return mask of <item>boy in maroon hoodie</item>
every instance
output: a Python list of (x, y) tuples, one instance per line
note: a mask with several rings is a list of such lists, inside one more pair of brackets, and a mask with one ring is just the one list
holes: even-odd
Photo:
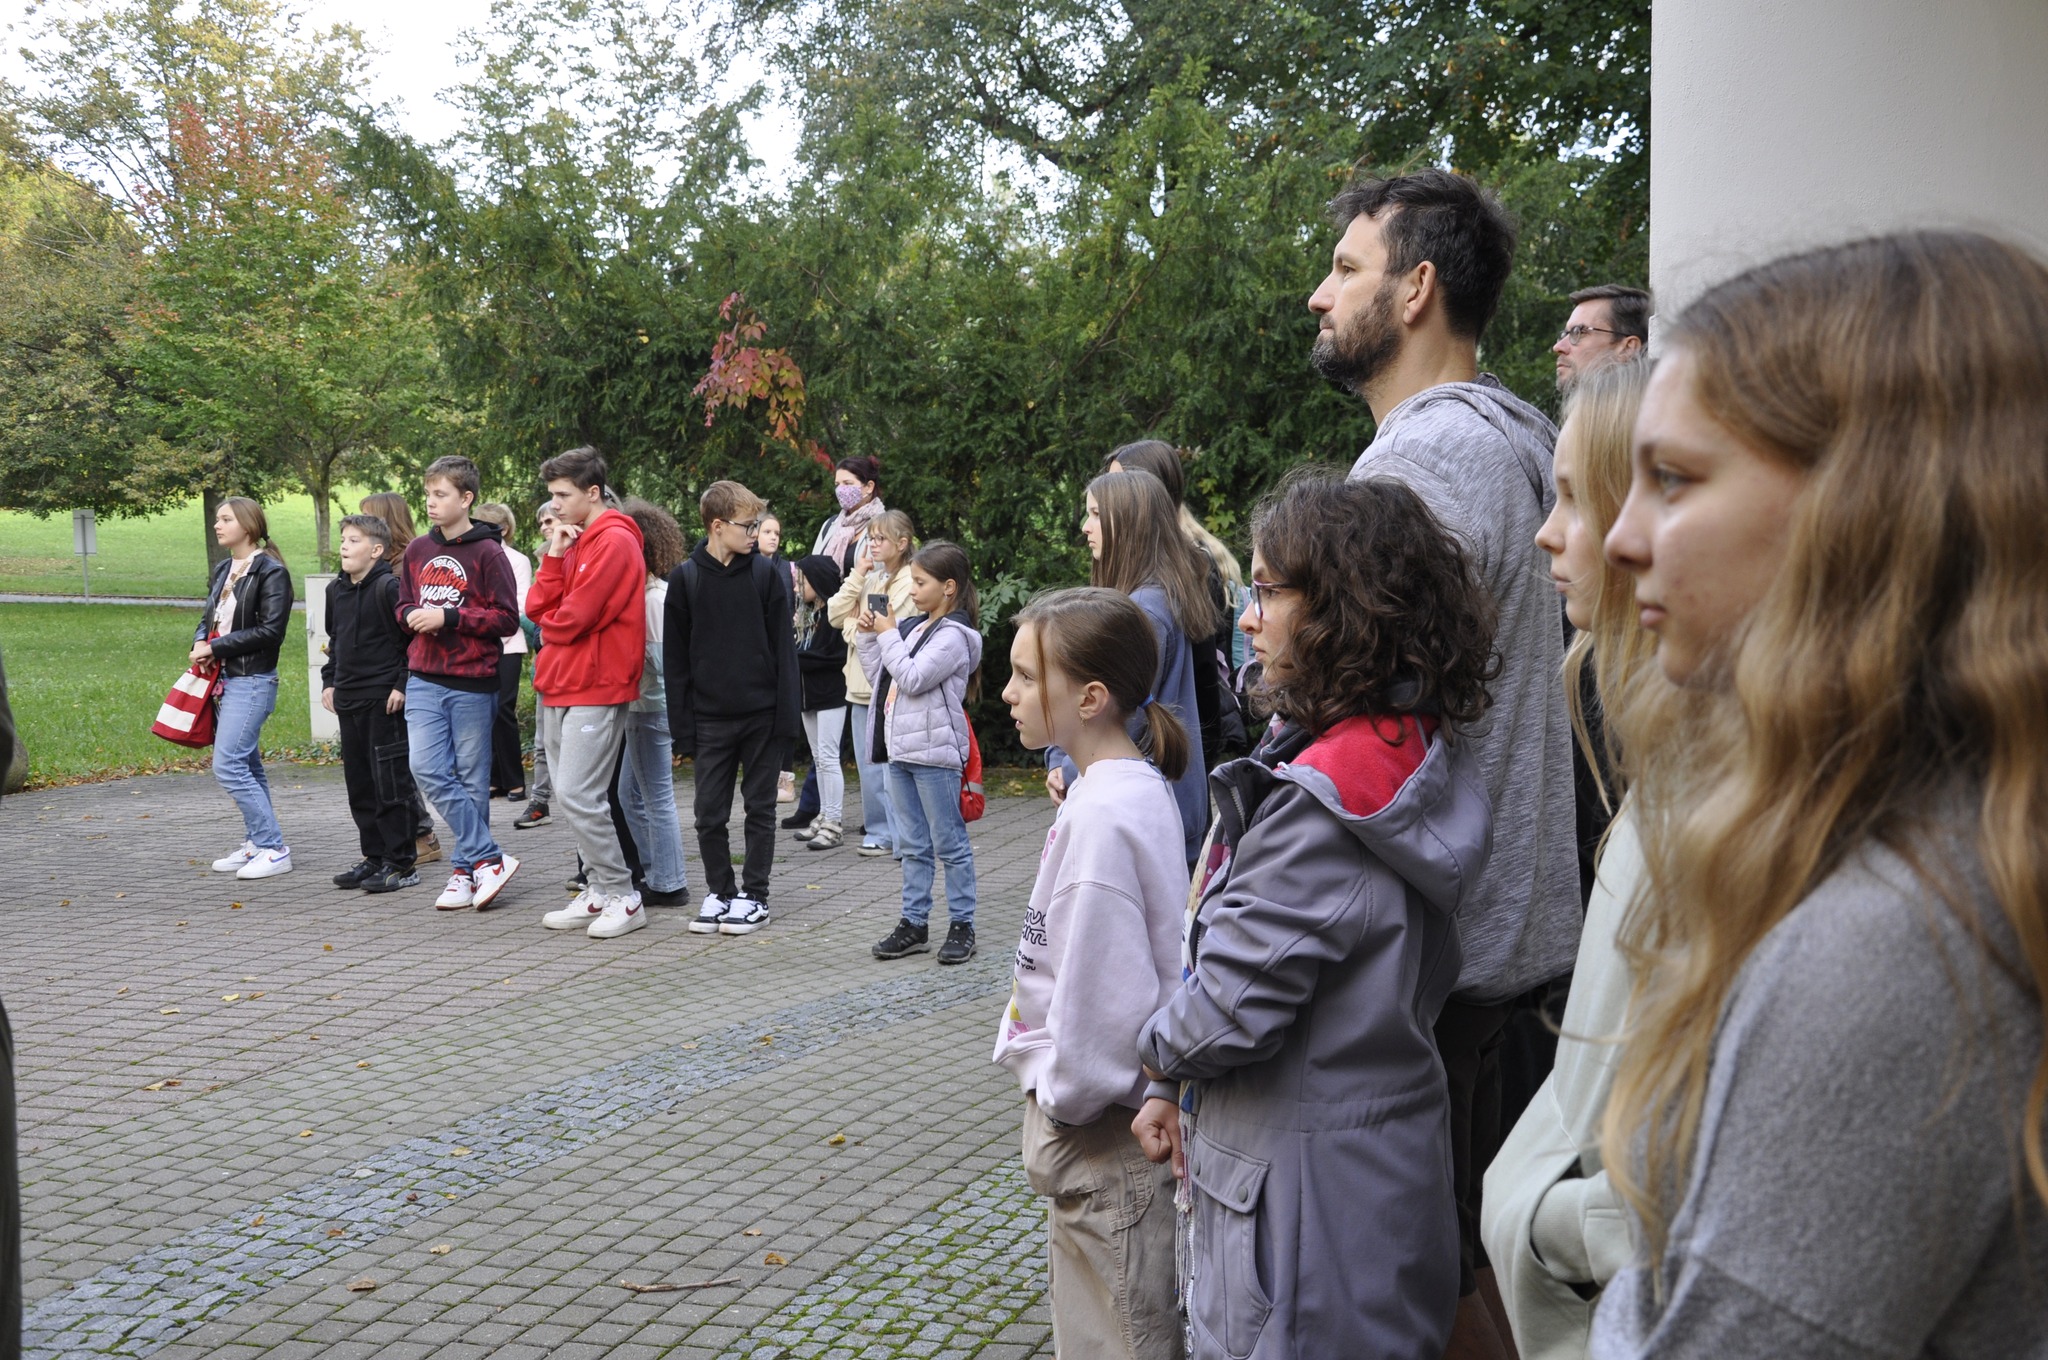
[(628, 705), (638, 697), (646, 642), (645, 590), (647, 571), (639, 527), (630, 517), (605, 505), (607, 468), (595, 448), (583, 447), (546, 460), (541, 469), (557, 519), (527, 598), (527, 614), (541, 629), (546, 645), (537, 653), (535, 687), (541, 698), (540, 725), (557, 807), (572, 831), (585, 866), (586, 887), (565, 908), (545, 914), (542, 924), (552, 929), (583, 928), (594, 939), (620, 936), (645, 925), (645, 910), (612, 822), (607, 793), (619, 761)]
[(431, 463), (423, 477), (429, 532), (411, 541), (402, 560), (398, 617), (410, 634), (405, 704), (410, 760), (415, 783), (448, 822), (455, 840), (451, 878), (435, 905), (439, 911), (488, 906), (519, 863), (502, 853), (489, 832), (490, 735), (497, 704), (500, 640), (518, 629), (514, 580), (495, 525), (470, 521), (468, 512), (480, 489), (478, 470), (469, 459), (450, 456)]

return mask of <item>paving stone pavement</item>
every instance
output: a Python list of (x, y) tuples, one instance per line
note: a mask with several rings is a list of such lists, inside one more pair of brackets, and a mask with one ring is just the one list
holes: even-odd
[[(499, 907), (487, 913), (435, 913), (439, 877), (385, 898), (333, 889), (327, 877), (357, 858), (338, 769), (283, 766), (271, 774), (297, 872), (247, 883), (207, 868), (240, 838), (234, 807), (206, 775), (160, 776), (23, 795), (0, 802), (0, 985), (17, 1033), (30, 1355), (429, 1357), (1021, 1357), (1051, 1354), (1043, 1291), (1043, 1212), (1016, 1168), (1020, 1104), (1012, 1080), (988, 1061), (1011, 950), (1051, 810), (1038, 798), (994, 798), (973, 833), (981, 885), (978, 958), (943, 970), (927, 955), (883, 965), (866, 952), (895, 919), (900, 878), (893, 861), (805, 851), (781, 832), (768, 929), (747, 938), (688, 935), (689, 908), (654, 910), (648, 928), (611, 942), (541, 929), (538, 916), (563, 902), (574, 849), (562, 824), (511, 833), (512, 805), (495, 805), (501, 841), (524, 862)], [(636, 1292), (630, 1283), (709, 1287)]]

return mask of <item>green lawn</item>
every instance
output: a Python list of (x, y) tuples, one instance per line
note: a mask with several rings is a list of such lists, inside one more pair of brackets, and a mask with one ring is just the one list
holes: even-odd
[[(195, 500), (176, 509), (145, 518), (98, 520), (97, 553), (91, 560), (93, 594), (197, 599), (205, 594), (208, 579), (199, 501)], [(72, 552), (72, 524), (69, 514), (40, 520), (24, 512), (0, 511), (0, 592), (79, 597), (83, 587), (79, 560)], [(270, 531), (289, 567), (299, 599), (304, 597), (303, 573), (314, 567), (315, 533), (311, 498), (302, 494), (278, 499), (265, 506)], [(364, 492), (342, 492), (342, 503), (353, 508)]]
[[(4, 658), (10, 700), (29, 759), (32, 786), (205, 763), (211, 753), (174, 746), (149, 732), (167, 690), (185, 665), (198, 615), (197, 609), (71, 604), (0, 604), (0, 658)], [(265, 755), (312, 757), (303, 628), (295, 628), (289, 635), (280, 675), (279, 707), (264, 729)]]

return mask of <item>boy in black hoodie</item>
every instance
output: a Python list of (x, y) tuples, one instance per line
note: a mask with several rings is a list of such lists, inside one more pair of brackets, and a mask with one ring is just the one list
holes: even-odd
[[(699, 502), (707, 537), (670, 578), (663, 617), (664, 678), (674, 751), (695, 758), (695, 827), (709, 891), (690, 932), (748, 934), (767, 924), (769, 880), (774, 855), (776, 790), (783, 752), (798, 730), (800, 687), (792, 627), (793, 603), (787, 566), (767, 562), (753, 551), (765, 503), (737, 482), (721, 480), (708, 487)], [(742, 883), (735, 884), (727, 828), (736, 773), (741, 770), (746, 833)]]
[(387, 563), (392, 539), (386, 521), (374, 515), (352, 515), (340, 521), (340, 575), (328, 584), (326, 595), (327, 656), (321, 670), (321, 705), (336, 714), (350, 811), (358, 830), (362, 861), (332, 878), (336, 886), (381, 893), (416, 885), (413, 791), (403, 706), (409, 636), (397, 618), (399, 583)]

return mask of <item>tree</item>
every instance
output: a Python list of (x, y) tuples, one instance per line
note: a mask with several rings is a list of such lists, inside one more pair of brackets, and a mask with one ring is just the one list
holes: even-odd
[[(0, 87), (0, 104), (37, 154), (95, 188), (119, 209), (150, 251), (160, 256), (178, 248), (177, 221), (165, 208), (182, 200), (187, 183), (175, 129), (182, 110), (222, 124), (245, 108), (281, 109), (310, 128), (335, 127), (359, 103), (364, 57), (360, 32), (341, 24), (311, 33), (295, 6), (275, 0), (53, 0), (29, 7), (32, 23), (20, 58), (33, 88)], [(273, 479), (274, 470), (246, 465), (237, 450), (201, 443), (178, 450), (174, 464), (189, 473), (187, 491), (200, 491), (201, 533), (210, 562), (222, 555), (210, 529), (218, 500), (230, 490), (251, 490)], [(150, 477), (164, 447), (145, 433), (134, 446), (143, 458), (125, 480)], [(161, 436), (175, 421), (150, 426)]]
[(294, 479), (312, 495), (320, 564), (329, 564), (331, 491), (350, 460), (405, 446), (426, 431), (439, 398), (439, 369), (428, 322), (414, 303), (408, 271), (384, 264), (366, 244), (361, 224), (304, 126), (280, 110), (244, 106), (216, 124), (188, 105), (173, 116), (173, 142), (181, 177), (177, 198), (145, 203), (176, 243), (150, 272), (128, 347), (130, 362), (154, 399), (164, 431), (184, 445), (224, 449), (236, 457), (243, 481)]
[(146, 268), (140, 240), (125, 218), (86, 184), (53, 167), (0, 155), (0, 505), (44, 515), (83, 506), (105, 515), (149, 514), (188, 497), (200, 461), (146, 433), (135, 418), (134, 375), (121, 356), (120, 337)]

